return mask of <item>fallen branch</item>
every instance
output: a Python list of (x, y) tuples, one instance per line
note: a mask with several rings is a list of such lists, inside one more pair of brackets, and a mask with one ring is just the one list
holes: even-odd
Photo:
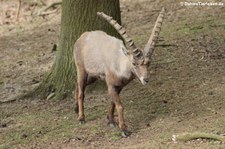
[(47, 11), (48, 9), (53, 8), (58, 5), (61, 5), (62, 4), (61, 0), (60, 2), (54, 2), (49, 5), (43, 9), (44, 10), (39, 11), (38, 16), (43, 16), (51, 14), (57, 12), (57, 9), (55, 9), (51, 11)]
[(225, 143), (225, 136), (218, 135), (209, 133), (193, 132), (195, 133), (185, 133), (178, 135), (174, 135), (172, 136), (172, 140), (176, 142), (177, 141), (179, 141), (184, 142), (193, 140), (198, 139), (210, 139), (220, 141)]
[(42, 12), (46, 11), (51, 8), (53, 8), (58, 5), (61, 5), (62, 4), (61, 0), (60, 2), (54, 2), (49, 5), (42, 10)]
[(51, 14), (57, 12), (57, 9), (54, 10), (45, 12), (42, 12), (37, 15), (42, 16), (43, 16)]
[(15, 102), (17, 99), (16, 98), (12, 98), (12, 99), (0, 101), (0, 104), (9, 103)]

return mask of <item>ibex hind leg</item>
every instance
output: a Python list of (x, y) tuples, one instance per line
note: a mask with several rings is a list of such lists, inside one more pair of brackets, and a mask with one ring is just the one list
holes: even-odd
[(76, 83), (75, 90), (75, 105), (74, 110), (77, 115), (79, 111), (78, 100), (78, 85)]
[(84, 107), (84, 99), (85, 95), (84, 94), (86, 86), (87, 78), (87, 74), (83, 69), (79, 69), (78, 67), (77, 72), (77, 93), (78, 109), (78, 119), (81, 125), (82, 124), (85, 122)]
[[(77, 115), (79, 111), (78, 98), (78, 86), (76, 83), (75, 97), (75, 106), (74, 110)], [(89, 75), (87, 79), (86, 86), (87, 86), (95, 82), (97, 79), (96, 77), (89, 77)]]

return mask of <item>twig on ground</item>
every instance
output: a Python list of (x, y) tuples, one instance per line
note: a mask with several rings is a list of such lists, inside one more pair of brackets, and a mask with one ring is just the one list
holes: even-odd
[(156, 47), (178, 47), (178, 45), (174, 44), (160, 44), (156, 45)]
[(21, 6), (21, 0), (18, 0), (18, 4), (16, 16), (16, 21), (19, 21), (19, 18)]
[(48, 5), (43, 1), (45, 0), (40, 0), (41, 4), (45, 6)]

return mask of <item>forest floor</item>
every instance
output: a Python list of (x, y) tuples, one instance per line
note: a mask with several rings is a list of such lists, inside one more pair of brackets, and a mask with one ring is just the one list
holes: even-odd
[(85, 103), (86, 124), (80, 126), (76, 118), (77, 116), (74, 111), (74, 99), (55, 101), (43, 99), (29, 99), (12, 102), (6, 102), (34, 88), (50, 70), (56, 54), (51, 50), (54, 44), (57, 44), (60, 30), (60, 11), (44, 17), (33, 17), (29, 14), (22, 16), (26, 11), (37, 10), (39, 4), (31, 5), (27, 2), (23, 3), (20, 23), (3, 21), (0, 27), (0, 120), (0, 148), (125, 148), (150, 148), (155, 149), (159, 148), (204, 149), (225, 149), (225, 144), (214, 140), (200, 139), (184, 142), (173, 142), (172, 136), (184, 133), (201, 132), (225, 135), (225, 10), (225, 6), (182, 6), (178, 0), (171, 1), (135, 0), (121, 0), (122, 22), (137, 44), (142, 46), (146, 43), (157, 16), (162, 6), (166, 6), (167, 14), (160, 36), (160, 41), (155, 51), (150, 69), (150, 83), (144, 87), (136, 79), (121, 92), (121, 97), (125, 110), (125, 119), (131, 134), (128, 138), (120, 138), (119, 128), (111, 128), (107, 126), (106, 116), (109, 106), (110, 100), (107, 95), (106, 91), (95, 91), (88, 93)]

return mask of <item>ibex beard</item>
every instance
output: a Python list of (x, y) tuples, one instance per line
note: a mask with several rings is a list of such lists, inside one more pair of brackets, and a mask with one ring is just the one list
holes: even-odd
[(114, 112), (116, 108), (118, 115), (118, 124), (124, 138), (128, 135), (127, 131), (127, 127), (124, 122), (123, 107), (119, 97), (119, 95), (124, 86), (126, 86), (129, 82), (135, 78), (138, 78), (143, 85), (148, 84), (148, 68), (150, 61), (162, 24), (164, 12), (164, 7), (159, 15), (157, 19), (151, 35), (148, 42), (143, 50), (138, 49), (133, 42), (126, 33), (125, 29), (109, 16), (101, 12), (96, 13), (103, 18), (113, 26), (118, 32), (124, 40), (127, 46), (127, 49), (122, 40), (116, 38), (108, 35), (104, 31), (99, 31), (85, 32), (76, 42), (74, 46), (74, 58), (77, 70), (76, 98), (76, 105), (75, 110), (78, 115), (78, 119), (81, 124), (85, 122), (84, 107), (84, 94), (86, 86), (94, 82), (99, 79), (105, 80), (108, 88), (108, 93), (111, 99), (111, 106), (107, 117), (110, 125), (115, 127)]

